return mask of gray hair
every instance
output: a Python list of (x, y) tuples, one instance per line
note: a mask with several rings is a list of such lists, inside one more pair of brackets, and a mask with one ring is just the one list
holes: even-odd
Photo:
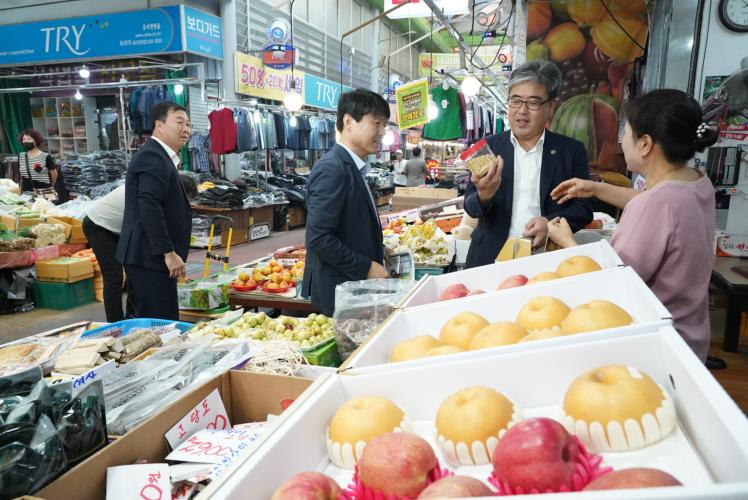
[(518, 67), (511, 73), (508, 84), (508, 89), (510, 92), (514, 85), (527, 82), (538, 82), (546, 88), (550, 99), (557, 97), (561, 88), (562, 80), (562, 73), (556, 64), (547, 60), (534, 60), (526, 63)]

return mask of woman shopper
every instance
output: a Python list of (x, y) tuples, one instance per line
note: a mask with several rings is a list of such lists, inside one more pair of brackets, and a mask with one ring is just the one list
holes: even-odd
[[(718, 137), (717, 131), (704, 124), (702, 109), (696, 100), (682, 91), (670, 89), (662, 89), (649, 92), (631, 101), (626, 109), (626, 123), (622, 146), (628, 169), (646, 177), (646, 188), (643, 192), (588, 180), (570, 179), (558, 185), (550, 195), (561, 204), (573, 199), (594, 197), (625, 210), (610, 243), (625, 264), (630, 266), (639, 274), (672, 314), (675, 328), (703, 362), (707, 359), (710, 336), (710, 323), (708, 308), (708, 289), (714, 257), (715, 203), (713, 186), (707, 176), (687, 165), (696, 152), (714, 144)], [(566, 220), (555, 218), (549, 225), (549, 237), (563, 248), (576, 245)], [(720, 360), (711, 357), (708, 366), (717, 364)]]
[(18, 141), (21, 145), (24, 151), (19, 154), (19, 168), (22, 181), (21, 185), (22, 191), (32, 191), (35, 189), (44, 189), (54, 187), (57, 180), (58, 174), (57, 167), (53, 157), (48, 153), (43, 151), (38, 147), (45, 141), (40, 133), (32, 128), (26, 128), (18, 135)]

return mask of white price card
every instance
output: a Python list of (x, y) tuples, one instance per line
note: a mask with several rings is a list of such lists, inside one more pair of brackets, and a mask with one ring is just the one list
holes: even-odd
[(217, 389), (214, 389), (208, 396), (199, 403), (173, 427), (165, 434), (165, 438), (173, 450), (180, 445), (190, 436), (199, 430), (206, 429), (222, 430), (231, 428), (231, 426), (226, 410)]
[(238, 456), (241, 452), (260, 436), (262, 432), (255, 430), (235, 429), (219, 430), (205, 429), (197, 432), (180, 445), (167, 456), (165, 460), (176, 461), (219, 464), (226, 458)]
[(126, 498), (134, 498), (146, 500), (171, 500), (172, 489), (169, 472), (169, 465), (162, 463), (146, 464), (109, 467), (107, 471), (107, 477), (106, 500), (116, 500)]
[(214, 480), (221, 475), (240, 457), (248, 453), (251, 448), (251, 444), (259, 438), (265, 431), (268, 426), (268, 422), (255, 422), (251, 423), (234, 425), (233, 431), (244, 431), (250, 433), (250, 439), (241, 442), (239, 445), (232, 449), (232, 453), (224, 456), (220, 462), (214, 465), (210, 473), (210, 479)]

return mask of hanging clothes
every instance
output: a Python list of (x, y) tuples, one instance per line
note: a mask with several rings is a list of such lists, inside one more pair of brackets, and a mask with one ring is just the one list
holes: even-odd
[(143, 88), (138, 100), (137, 109), (141, 119), (141, 132), (152, 132), (153, 128), (153, 118), (151, 114), (154, 107), (158, 104), (165, 101), (173, 100), (173, 96), (168, 93), (163, 86), (151, 86)]
[(210, 124), (211, 153), (224, 154), (236, 152), (237, 136), (237, 128), (232, 110), (228, 108), (221, 109), (212, 111), (208, 116)]
[(310, 145), (311, 125), (309, 119), (306, 115), (298, 115), (297, 119), (298, 121), (297, 129), (298, 139), (298, 150), (306, 150), (310, 149)]
[(234, 111), (234, 118), (237, 128), (237, 138), (236, 151), (238, 152), (258, 150), (258, 142), (255, 128), (253, 124), (253, 117), (247, 110), (240, 108), (236, 108)]
[(264, 129), (265, 133), (266, 140), (266, 144), (264, 149), (277, 149), (279, 146), (279, 142), (276, 127), (276, 123), (274, 115), (266, 111), (262, 115), (262, 125)]
[(455, 140), (463, 137), (463, 131), (460, 122), (460, 109), (457, 89), (451, 88), (444, 90), (440, 85), (430, 91), (433, 101), (436, 105), (439, 111), (438, 117), (428, 122), (424, 127), (423, 137), (427, 139), (438, 140)]
[(187, 146), (190, 153), (190, 161), (193, 171), (204, 173), (210, 172), (210, 137), (207, 133), (195, 131), (191, 134)]
[(277, 143), (276, 147), (280, 149), (286, 149), (288, 146), (288, 138), (286, 132), (286, 118), (283, 112), (273, 112), (272, 116), (275, 129)]

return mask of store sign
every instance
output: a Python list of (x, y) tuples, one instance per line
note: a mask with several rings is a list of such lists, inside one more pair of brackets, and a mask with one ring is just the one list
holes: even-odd
[[(279, 101), (282, 101), (284, 97), (291, 87), (291, 70), (275, 70), (264, 65), (261, 59), (247, 54), (236, 52), (236, 70), (235, 93)], [(303, 95), (305, 74), (301, 71), (294, 70), (295, 90)]]
[[(404, 6), (389, 14), (388, 17), (392, 19), (399, 19), (417, 17), (427, 17), (431, 15), (431, 10), (424, 0), (410, 0), (410, 4)], [(470, 13), (469, 0), (435, 0), (434, 2), (438, 9), (446, 16), (461, 15)], [(386, 11), (398, 5), (405, 3), (408, 0), (384, 0), (384, 10)]]
[(0, 66), (10, 66), (33, 63), (76, 61), (106, 58), (128, 57), (139, 55), (190, 52), (219, 59), (223, 57), (220, 19), (187, 6), (168, 6), (159, 8), (11, 25), (0, 26), (0, 40), (4, 40), (0, 48)]
[(268, 67), (279, 70), (289, 68), (294, 63), (295, 51), (291, 45), (269, 45), (263, 49), (263, 63)]
[[(336, 110), (341, 94), (341, 87), (340, 83), (317, 77), (309, 74), (305, 74), (304, 79), (304, 104), (310, 106), (326, 109)], [(342, 87), (342, 93), (353, 91), (351, 87), (344, 85)]]
[[(457, 71), (461, 68), (460, 53), (420, 53), (418, 60), (418, 66), (419, 76), (429, 76), (433, 73), (443, 70), (450, 72)], [(500, 46), (495, 46), (481, 47), (474, 50), (475, 55), (486, 65), (491, 64), (490, 68), (497, 72), (504, 64), (511, 62), (511, 47), (506, 45), (501, 48), (501, 52), (497, 56)]]
[(402, 130), (422, 125), (428, 122), (427, 111), (429, 93), (427, 79), (420, 79), (398, 87), (395, 94), (397, 110), (398, 126)]
[(218, 59), (223, 59), (222, 27), (220, 18), (185, 5), (183, 11), (185, 42), (184, 50), (196, 54)]

